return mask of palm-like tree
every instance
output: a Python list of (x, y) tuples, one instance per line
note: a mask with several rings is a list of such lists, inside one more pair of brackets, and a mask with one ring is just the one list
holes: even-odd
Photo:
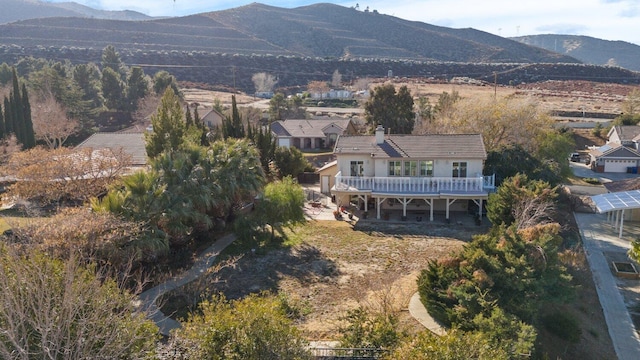
[(227, 216), (232, 215), (232, 210), (234, 206), (255, 196), (265, 183), (264, 172), (261, 165), (259, 151), (246, 139), (228, 139), (213, 143), (207, 154), (208, 158), (211, 163), (212, 169), (210, 180), (217, 185), (217, 190), (226, 209), (218, 209), (219, 215)]

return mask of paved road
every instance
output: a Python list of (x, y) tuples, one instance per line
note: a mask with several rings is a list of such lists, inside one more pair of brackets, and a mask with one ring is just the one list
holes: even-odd
[(604, 252), (626, 252), (630, 247), (630, 241), (623, 239), (618, 239), (616, 231), (606, 221), (606, 215), (596, 214), (576, 213), (575, 217), (583, 240), (583, 244), (592, 273), (593, 278), (612, 341), (619, 360), (635, 360), (640, 359), (640, 340), (628, 311), (605, 256)]
[(235, 234), (229, 234), (221, 238), (199, 255), (193, 266), (188, 270), (168, 281), (145, 291), (140, 296), (142, 309), (148, 312), (150, 317), (156, 324), (159, 328), (161, 334), (168, 336), (172, 330), (180, 327), (180, 323), (161, 312), (156, 303), (159, 297), (165, 293), (185, 285), (201, 276), (206, 274), (208, 270), (212, 265), (217, 255), (235, 240)]
[(639, 176), (639, 174), (619, 173), (597, 173), (590, 169), (590, 167), (581, 162), (570, 162), (570, 166), (573, 171), (574, 175), (584, 178), (598, 178), (602, 182), (608, 182), (620, 180), (637, 177)]

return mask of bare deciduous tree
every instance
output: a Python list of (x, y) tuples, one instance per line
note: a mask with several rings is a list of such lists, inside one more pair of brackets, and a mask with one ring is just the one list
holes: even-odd
[(633, 115), (640, 114), (640, 90), (635, 90), (635, 89), (628, 93), (626, 99), (622, 105), (622, 110), (624, 114)]
[(136, 124), (149, 124), (150, 122), (151, 115), (155, 113), (161, 102), (161, 95), (156, 94), (155, 92), (152, 92), (145, 97), (138, 100), (138, 104), (136, 110), (132, 115), (132, 117)]
[(136, 244), (142, 236), (145, 224), (124, 219), (108, 212), (96, 212), (86, 207), (71, 207), (62, 209), (52, 216), (44, 218), (40, 221), (30, 222), (24, 225), (12, 224), (14, 241), (42, 251), (55, 258), (65, 260), (72, 256), (77, 256), (79, 261), (83, 263), (95, 262), (102, 265), (106, 264), (116, 272), (126, 273), (127, 268), (131, 265), (137, 265), (138, 261), (143, 260), (143, 252)]
[(0, 164), (6, 163), (11, 156), (15, 153), (21, 150), (21, 144), (17, 140), (15, 134), (11, 134), (10, 136), (3, 138), (5, 139), (0, 139)]
[(355, 90), (360, 91), (365, 91), (369, 90), (369, 88), (371, 81), (369, 78), (360, 78), (355, 81), (354, 86)]
[(277, 80), (273, 75), (263, 72), (257, 73), (252, 76), (252, 80), (255, 86), (256, 92), (271, 92), (277, 82)]
[(108, 186), (127, 169), (131, 162), (131, 156), (127, 154), (121, 149), (107, 149), (95, 150), (87, 148), (77, 149), (60, 148), (54, 149), (46, 149), (38, 147), (30, 150), (13, 154), (4, 168), (4, 173), (16, 178), (16, 183), (9, 187), (7, 197), (15, 201), (19, 199), (32, 200), (42, 204), (54, 203), (66, 200), (79, 201), (84, 201), (105, 191)]
[(514, 205), (513, 212), (514, 222), (517, 224), (518, 230), (529, 228), (539, 225), (544, 225), (554, 223), (553, 215), (556, 208), (553, 199), (548, 196), (539, 196), (535, 197), (525, 197), (521, 199)]
[(459, 99), (446, 111), (438, 111), (438, 105), (433, 121), (423, 123), (423, 128), (420, 133), (478, 133), (482, 134), (487, 151), (491, 151), (505, 144), (518, 144), (528, 151), (535, 152), (538, 148), (538, 141), (549, 131), (554, 131), (552, 119), (538, 107), (536, 103), (530, 100), (523, 100), (483, 98)]
[(307, 86), (308, 91), (313, 94), (320, 94), (320, 98), (322, 99), (324, 93), (325, 93), (329, 91), (329, 87), (327, 83), (323, 81), (310, 81)]
[(7, 245), (0, 250), (0, 304), (0, 357), (4, 359), (101, 359), (142, 358), (152, 355), (157, 335), (157, 327), (134, 307), (135, 296), (119, 289), (115, 281), (107, 279), (90, 268), (85, 270), (73, 257), (65, 262), (54, 260), (39, 252), (31, 251), (25, 257)]
[(337, 69), (333, 72), (331, 84), (334, 88), (338, 88), (342, 86), (342, 76), (340, 72)]
[(54, 149), (62, 146), (68, 138), (79, 130), (79, 122), (68, 117), (65, 109), (57, 102), (53, 96), (46, 96), (38, 101), (32, 108), (32, 118), (34, 131), (37, 139), (45, 142), (50, 149)]

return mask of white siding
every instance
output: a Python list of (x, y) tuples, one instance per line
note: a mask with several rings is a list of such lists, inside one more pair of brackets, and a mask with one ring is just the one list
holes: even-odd
[(278, 138), (278, 146), (282, 146), (288, 148), (291, 146), (291, 138)]
[[(385, 177), (389, 176), (388, 171), (388, 162), (396, 159), (379, 159), (368, 157), (361, 155), (352, 155), (342, 154), (338, 156), (338, 168), (342, 173), (343, 176), (350, 176), (350, 161), (363, 161), (364, 165), (364, 176), (373, 177)], [(441, 160), (434, 160), (434, 177), (452, 177), (453, 171), (453, 162), (467, 162), (467, 177), (476, 177), (482, 175), (483, 165), (483, 160)], [(398, 159), (402, 162), (412, 160), (406, 159)]]

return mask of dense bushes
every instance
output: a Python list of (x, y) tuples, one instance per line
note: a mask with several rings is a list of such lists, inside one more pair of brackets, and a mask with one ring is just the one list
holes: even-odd
[(549, 216), (534, 217), (536, 205), (545, 214), (550, 204), (540, 205), (541, 197), (550, 203), (556, 200), (555, 190), (546, 183), (529, 179), (524, 174), (506, 180), (496, 194), (491, 195), (488, 207), (488, 215), (494, 224), (493, 228), (486, 234), (476, 236), (462, 251), (448, 258), (431, 262), (418, 278), (418, 286), (421, 299), (432, 316), (447, 325), (466, 331), (481, 331), (488, 339), (489, 343), (498, 348), (507, 349), (508, 358), (532, 351), (536, 333), (531, 324), (536, 324), (538, 313), (546, 303), (567, 300), (572, 295), (571, 278), (558, 259), (558, 251), (563, 239), (559, 236), (560, 225), (550, 222)]

